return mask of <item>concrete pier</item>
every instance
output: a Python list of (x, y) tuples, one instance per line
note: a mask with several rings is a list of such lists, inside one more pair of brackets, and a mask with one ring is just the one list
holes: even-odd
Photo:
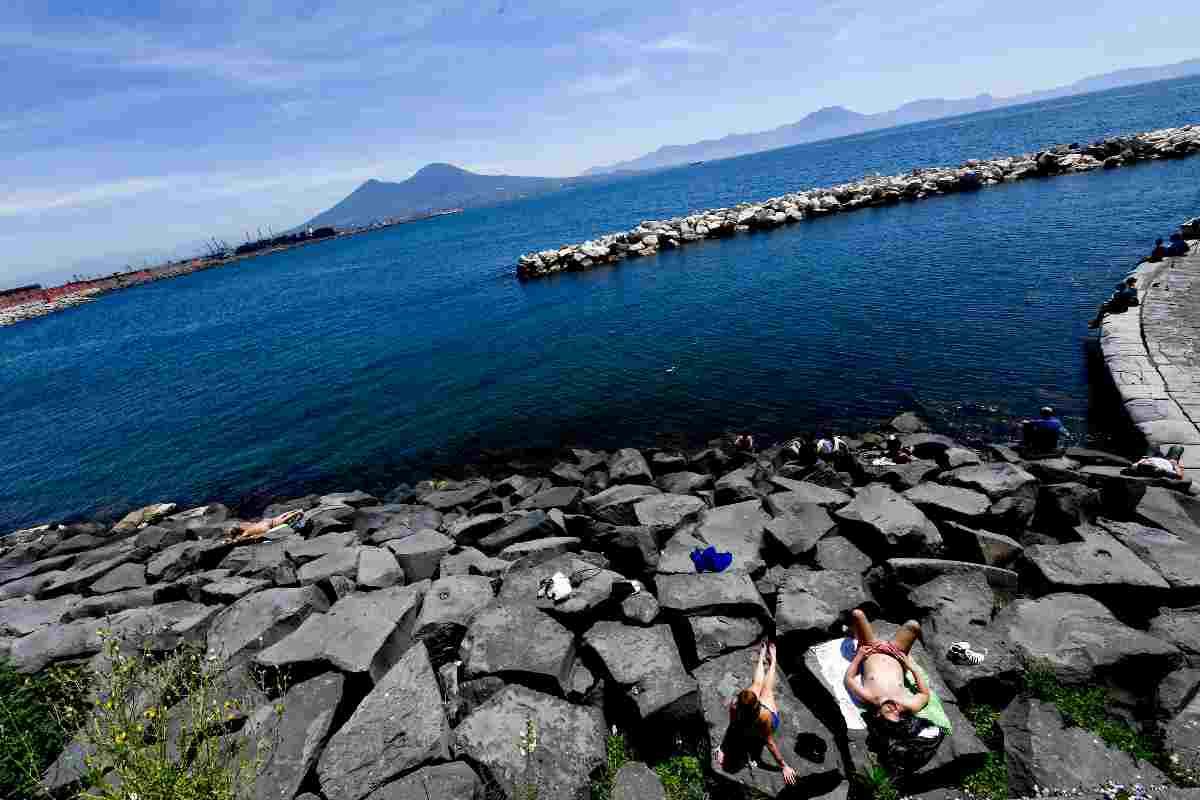
[(1101, 328), (1101, 347), (1107, 367), (1120, 394), (1126, 412), (1151, 446), (1165, 448), (1177, 445), (1184, 447), (1183, 465), (1187, 470), (1200, 469), (1200, 345), (1200, 230), (1184, 226), (1191, 249), (1188, 255), (1139, 266), (1134, 273), (1138, 275), (1140, 306), (1123, 313), (1106, 315)]

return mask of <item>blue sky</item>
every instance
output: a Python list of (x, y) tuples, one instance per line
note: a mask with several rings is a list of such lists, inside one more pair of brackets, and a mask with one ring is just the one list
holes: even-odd
[(247, 228), (287, 228), (330, 206), (368, 177), (399, 181), (429, 161), (446, 161), (481, 171), (561, 176), (638, 155), (662, 145), (784, 125), (823, 105), (842, 104), (862, 112), (881, 111), (918, 97), (1016, 94), (1123, 67), (1162, 64), (1194, 57), (1200, 10), (1191, 0), (1162, 0), (1156, 4), (995, 2), (752, 2), (696, 0), (657, 3), (568, 0), (477, 0), (468, 3), (270, 2), (165, 4), (136, 0), (35, 4), (10, 1), (0, 19), (0, 53), (6, 79), (0, 107), (0, 284), (68, 276), (84, 258), (89, 272), (184, 245), (181, 256), (210, 234), (239, 241)]

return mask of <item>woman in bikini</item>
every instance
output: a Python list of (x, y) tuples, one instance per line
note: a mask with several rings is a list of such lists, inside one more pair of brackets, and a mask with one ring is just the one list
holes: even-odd
[(230, 532), (229, 539), (235, 542), (239, 542), (258, 539), (274, 528), (283, 525), (292, 525), (300, 521), (304, 515), (304, 511), (294, 510), (271, 518), (266, 518), (256, 523), (246, 524), (235, 530)]
[[(880, 717), (894, 723), (899, 722), (903, 715), (918, 713), (930, 701), (930, 691), (911, 661), (909, 653), (920, 634), (920, 625), (915, 621), (909, 621), (900, 628), (893, 641), (877, 640), (872, 627), (861, 609), (852, 612), (851, 627), (858, 643), (857, 651), (846, 672), (844, 682), (850, 695), (875, 708)], [(913, 693), (905, 687), (905, 671), (911, 672), (916, 682), (917, 692)], [(858, 677), (861, 666), (861, 683)]]
[[(776, 667), (776, 649), (774, 643), (764, 643), (759, 652), (756, 668), (751, 686), (739, 692), (729, 706), (730, 728), (747, 740), (764, 741), (768, 749), (780, 766), (785, 783), (792, 786), (796, 781), (796, 773), (784, 760), (775, 738), (781, 722), (774, 690), (777, 682)], [(722, 749), (718, 749), (716, 755), (718, 765), (725, 769), (726, 755)]]

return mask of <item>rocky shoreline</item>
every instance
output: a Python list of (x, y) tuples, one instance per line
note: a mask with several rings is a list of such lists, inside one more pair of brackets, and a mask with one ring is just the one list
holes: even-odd
[[(401, 485), (381, 498), (357, 491), (278, 501), (263, 516), (299, 510), (302, 519), (247, 540), (235, 536), (245, 526), (220, 503), (182, 511), (167, 503), (134, 511), (116, 524), (85, 522), (25, 529), (0, 540), (0, 655), (24, 674), (75, 661), (102, 670), (104, 633), (140, 638), (157, 652), (197, 643), (228, 670), (287, 671), (296, 681), (283, 695), (261, 697), (264, 708), (281, 708), (283, 736), (267, 754), (252, 796), (280, 800), (465, 800), (525, 796), (532, 769), (540, 798), (585, 798), (605, 769), (607, 739), (619, 729), (651, 764), (687, 744), (698, 757), (712, 798), (790, 796), (770, 757), (727, 772), (711, 756), (727, 728), (726, 700), (750, 680), (758, 641), (771, 636), (779, 645), (781, 745), (806, 797), (846, 798), (872, 763), (872, 742), (841, 707), (821, 653), (839, 649), (847, 611), (864, 607), (882, 632), (915, 617), (924, 628), (913, 657), (927, 672), (954, 728), (927, 764), (891, 778), (905, 794), (959, 798), (972, 776), (999, 763), (1008, 796), (1175, 797), (1194, 792), (1170, 784), (1200, 776), (1200, 499), (1190, 482), (1126, 477), (1126, 458), (1083, 448), (1031, 459), (1002, 444), (974, 450), (933, 432), (910, 413), (849, 443), (851, 454), (830, 464), (778, 447), (747, 453), (720, 439), (695, 452), (566, 450), (546, 460), (488, 464), (474, 479)], [(1027, 674), (1037, 668), (1063, 687), (1105, 688), (1113, 720), (1162, 743), (1155, 763), (1140, 761), (1064, 718), (1068, 710), (1030, 692)], [(616, 773), (609, 797), (667, 797), (656, 773), (631, 763)], [(45, 774), (54, 795), (68, 797), (85, 774), (76, 743)], [(697, 573), (690, 554), (710, 545), (734, 558), (726, 571)], [(915, 455), (909, 464), (882, 460), (881, 437), (894, 430)], [(539, 586), (557, 572), (572, 579), (571, 595), (558, 601), (539, 596)], [(964, 640), (988, 656), (975, 666), (951, 660), (950, 644)], [(997, 736), (981, 739), (979, 709), (991, 711)], [(236, 720), (223, 735), (246, 736)]]
[(956, 167), (917, 168), (906, 174), (868, 176), (849, 183), (788, 193), (765, 201), (703, 211), (667, 220), (644, 221), (632, 230), (604, 235), (586, 242), (519, 256), (516, 275), (523, 280), (568, 271), (580, 271), (626, 259), (652, 255), (663, 249), (673, 249), (694, 242), (758, 230), (765, 230), (830, 214), (921, 199), (962, 191), (972, 191), (1004, 182), (1128, 166), (1143, 161), (1185, 157), (1200, 150), (1200, 125), (1189, 125), (1109, 138), (1089, 144), (1061, 144), (1041, 151), (985, 160), (970, 160)]

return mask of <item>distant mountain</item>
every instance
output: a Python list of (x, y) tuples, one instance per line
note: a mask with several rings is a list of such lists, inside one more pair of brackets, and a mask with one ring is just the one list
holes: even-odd
[(445, 209), (481, 206), (521, 197), (556, 191), (583, 183), (596, 182), (597, 179), (481, 175), (445, 163), (434, 163), (424, 167), (408, 179), (400, 182), (386, 182), (374, 179), (367, 180), (339, 203), (308, 221), (305, 226), (319, 227), (327, 225), (342, 228), (363, 225), (391, 218), (405, 218)]
[(933, 98), (913, 101), (891, 110), (874, 114), (862, 114), (840, 106), (830, 106), (808, 114), (797, 122), (762, 132), (735, 134), (685, 145), (669, 145), (637, 158), (612, 165), (591, 168), (583, 174), (591, 176), (608, 174), (617, 171), (640, 171), (658, 169), (704, 160), (724, 158), (949, 116), (971, 113), (1011, 105), (1115, 88), (1147, 82), (1200, 74), (1200, 58), (1169, 65), (1126, 69), (1084, 78), (1069, 85), (1005, 98), (998, 98), (986, 93), (971, 98), (953, 99)]

